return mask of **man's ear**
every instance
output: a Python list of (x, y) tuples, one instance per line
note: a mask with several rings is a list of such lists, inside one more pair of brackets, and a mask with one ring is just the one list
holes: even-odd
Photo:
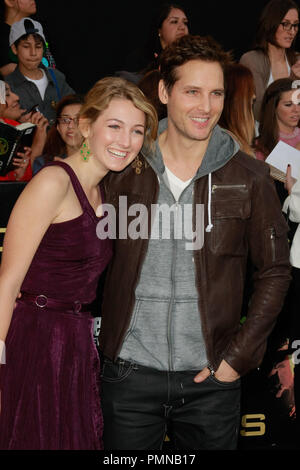
[(12, 44), (11, 47), (12, 51), (16, 56), (17, 54), (17, 49), (15, 45), (16, 44)]
[(11, 8), (16, 6), (16, 0), (4, 0), (5, 5)]
[(162, 103), (166, 105), (168, 102), (168, 93), (163, 80), (161, 79), (159, 82), (158, 88), (158, 92), (159, 98)]

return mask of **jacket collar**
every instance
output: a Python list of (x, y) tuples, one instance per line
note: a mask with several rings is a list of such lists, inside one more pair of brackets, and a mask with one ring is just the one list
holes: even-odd
[[(14, 83), (17, 86), (19, 86), (26, 82), (27, 82), (27, 80), (25, 76), (20, 72), (19, 66), (17, 66), (15, 70), (12, 72), (11, 77), (13, 77)], [(47, 68), (41, 63), (39, 66), (39, 68), (43, 69), (46, 75), (49, 82), (53, 83), (53, 79)]]
[[(201, 165), (198, 170), (193, 180), (195, 180), (210, 173), (214, 172), (225, 166), (239, 150), (239, 145), (235, 139), (224, 129), (217, 125), (214, 129)], [(158, 140), (157, 138), (154, 151), (147, 154), (143, 153), (144, 156), (150, 165), (156, 173), (163, 175), (165, 171), (165, 167)], [(167, 117), (166, 119), (161, 120), (159, 124), (158, 137), (167, 127)]]

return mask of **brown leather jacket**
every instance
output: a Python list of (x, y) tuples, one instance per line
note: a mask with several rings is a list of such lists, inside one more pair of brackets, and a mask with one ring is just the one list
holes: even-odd
[[(227, 164), (212, 174), (212, 218), (213, 228), (211, 233), (205, 233), (204, 248), (194, 252), (196, 271), (196, 281), (199, 294), (199, 309), (208, 359), (215, 371), (223, 358), (241, 375), (260, 364), (265, 351), (267, 339), (281, 310), (290, 279), (289, 249), (287, 239), (287, 228), (273, 182), (266, 164), (256, 160), (239, 151)], [(100, 338), (100, 347), (105, 356), (113, 360), (117, 358), (129, 325), (135, 301), (135, 290), (147, 248), (148, 240), (142, 239), (133, 240), (129, 238), (115, 240), (114, 255), (108, 271), (104, 292)], [(148, 208), (157, 201), (159, 185), (157, 175), (141, 155), (142, 168), (136, 172), (136, 162), (120, 173), (111, 173), (105, 178), (106, 202), (118, 208), (119, 196), (127, 196), (129, 205), (142, 202)], [(255, 267), (254, 291), (246, 313), (242, 311), (248, 256)], [(207, 224), (208, 186), (208, 177), (204, 176), (194, 182), (194, 204), (205, 204), (205, 228)], [(242, 327), (240, 321), (242, 313), (248, 316)], [(133, 219), (128, 216), (128, 224)]]

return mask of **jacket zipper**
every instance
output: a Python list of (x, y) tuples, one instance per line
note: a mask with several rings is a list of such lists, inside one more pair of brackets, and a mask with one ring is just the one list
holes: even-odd
[[(139, 272), (136, 273), (136, 277), (133, 286), (129, 311), (131, 312), (131, 315), (129, 315), (129, 319), (127, 323), (127, 326), (123, 335), (121, 335), (119, 343), (117, 349), (116, 347), (116, 351), (114, 359), (116, 359), (119, 355), (123, 345), (126, 334), (130, 326), (133, 311), (136, 300), (135, 295), (135, 291), (140, 278), (140, 276), (144, 260), (145, 260), (148, 248), (149, 240), (149, 236), (148, 239), (143, 241), (145, 248), (142, 252), (140, 256), (140, 260), (138, 264), (139, 268)], [(155, 191), (156, 189), (156, 193), (154, 193), (154, 202), (157, 201), (158, 196), (159, 186), (156, 186)]]
[(212, 193), (213, 193), (218, 189), (246, 189), (246, 184), (227, 185), (219, 185), (215, 184), (213, 185), (212, 186)]
[(177, 227), (178, 209), (179, 205), (177, 200), (176, 203), (176, 217), (174, 221), (174, 226), (173, 241), (174, 245), (172, 265), (171, 276), (172, 288), (171, 294), (171, 298), (169, 303), (168, 318), (168, 324), (167, 322), (168, 328), (167, 338), (169, 349), (169, 370), (172, 371), (174, 370), (174, 367), (172, 355), (172, 347), (173, 343), (172, 338), (172, 313), (174, 305), (174, 293), (175, 287), (174, 289), (175, 279), (175, 269), (177, 249), (177, 243), (175, 237), (175, 231)]
[(272, 262), (275, 262), (276, 259), (275, 246), (276, 233), (274, 228), (271, 228), (270, 232), (271, 246), (272, 258)]

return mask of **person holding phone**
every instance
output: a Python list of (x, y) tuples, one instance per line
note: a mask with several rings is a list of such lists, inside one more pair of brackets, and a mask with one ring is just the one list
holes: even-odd
[[(19, 116), (22, 112), (17, 97), (11, 92), (9, 86), (4, 81), (0, 80), (0, 120), (6, 124), (15, 125), (13, 126), (20, 124), (12, 118)], [(17, 154), (13, 159), (14, 170), (10, 171), (4, 176), (0, 176), (0, 181), (28, 181), (32, 176), (32, 172), (30, 162), (31, 148), (26, 147), (23, 152), (18, 152)], [(12, 109), (12, 113), (8, 112)]]
[(21, 108), (18, 95), (13, 93), (8, 83), (4, 82), (0, 77), (1, 100), (0, 109), (0, 119), (6, 123), (15, 126), (23, 122), (30, 122), (36, 125), (35, 133), (32, 145), (30, 149), (29, 148), (15, 157), (14, 162), (16, 169), (10, 172), (5, 176), (0, 177), (0, 181), (29, 181), (32, 176), (32, 166), (35, 160), (42, 152), (46, 141), (47, 131), (49, 124), (47, 119), (39, 112), (26, 111)]
[(75, 92), (67, 82), (64, 74), (57, 69), (48, 68), (44, 66), (42, 62), (44, 49), (46, 45), (46, 40), (42, 26), (40, 23), (29, 18), (25, 18), (20, 21), (15, 23), (11, 26), (10, 39), (9, 39), (12, 52), (16, 55), (18, 62), (17, 68), (10, 74), (6, 76), (6, 80), (9, 84), (14, 92), (18, 94), (21, 106), (25, 109), (30, 109), (33, 105), (37, 104), (39, 110), (48, 120), (50, 124), (54, 122), (56, 115), (55, 109), (58, 102), (65, 96)]

